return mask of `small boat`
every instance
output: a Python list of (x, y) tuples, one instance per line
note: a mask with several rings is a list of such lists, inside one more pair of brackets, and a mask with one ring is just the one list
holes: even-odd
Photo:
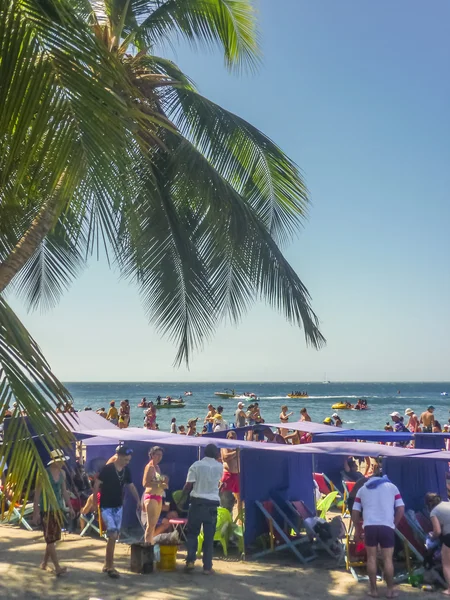
[(235, 396), (235, 391), (233, 390), (226, 390), (222, 392), (215, 392), (214, 395), (224, 399), (230, 398), (234, 398)]
[(192, 391), (187, 391), (183, 394), (186, 396), (191, 396), (193, 395)]
[(351, 403), (346, 403), (340, 402), (342, 403), (335, 403), (331, 408), (335, 410), (349, 410), (353, 408), (353, 405), (349, 404)]
[(306, 394), (287, 394), (287, 397), (292, 398), (309, 398), (309, 396), (306, 392)]
[(447, 392), (443, 392), (439, 395), (444, 396), (448, 396), (448, 393)]
[(165, 403), (158, 405), (157, 403), (155, 406), (156, 409), (167, 409), (184, 408), (186, 405), (186, 403), (178, 401), (171, 401), (171, 403)]

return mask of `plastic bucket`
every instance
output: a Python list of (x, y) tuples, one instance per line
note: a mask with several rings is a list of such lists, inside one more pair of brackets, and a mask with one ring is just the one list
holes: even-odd
[(160, 545), (160, 559), (157, 565), (158, 570), (165, 571), (172, 571), (176, 570), (176, 559), (178, 547), (177, 545)]

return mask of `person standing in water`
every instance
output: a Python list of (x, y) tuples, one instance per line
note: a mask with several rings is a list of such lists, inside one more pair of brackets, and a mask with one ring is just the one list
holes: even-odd
[(238, 427), (243, 427), (245, 426), (246, 418), (246, 414), (244, 410), (244, 406), (243, 402), (239, 402), (237, 406), (237, 409), (235, 413), (235, 426)]
[[(284, 405), (281, 408), (281, 412), (279, 416), (280, 422), (284, 424), (289, 422), (289, 417), (293, 415), (293, 412), (289, 413), (288, 412), (288, 406)], [(282, 429), (281, 428), (280, 433), (284, 438), (288, 433), (288, 429)]]
[(44, 537), (46, 544), (45, 554), (42, 562), (40, 568), (46, 571), (49, 561), (53, 562), (55, 569), (55, 575), (59, 576), (67, 572), (67, 568), (60, 565), (56, 552), (55, 543), (61, 539), (61, 530), (63, 519), (62, 512), (68, 508), (70, 516), (73, 520), (75, 514), (71, 505), (70, 498), (66, 485), (66, 476), (63, 470), (64, 464), (69, 458), (65, 456), (62, 450), (55, 450), (50, 453), (50, 460), (48, 463), (47, 474), (57, 502), (57, 507), (54, 508), (49, 505), (48, 500), (42, 493), (42, 484), (38, 483), (35, 492), (34, 500), (33, 523), (37, 525), (41, 519), (44, 532)]
[(422, 431), (425, 433), (432, 433), (433, 429), (434, 421), (435, 420), (434, 413), (435, 407), (431, 405), (427, 407), (427, 411), (423, 412), (420, 417), (420, 422), (422, 425)]
[(311, 422), (311, 418), (308, 413), (306, 407), (303, 407), (300, 411), (300, 418), (299, 420), (303, 422)]

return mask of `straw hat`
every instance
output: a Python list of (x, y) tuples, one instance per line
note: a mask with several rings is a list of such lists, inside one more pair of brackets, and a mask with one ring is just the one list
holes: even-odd
[(414, 414), (414, 413), (413, 409), (409, 408), (408, 407), (405, 411), (405, 415), (410, 416)]
[(54, 450), (50, 452), (50, 458), (51, 460), (47, 463), (47, 467), (48, 466), (57, 462), (65, 462), (69, 460), (69, 457), (64, 455), (64, 453), (62, 450), (58, 449), (59, 450)]

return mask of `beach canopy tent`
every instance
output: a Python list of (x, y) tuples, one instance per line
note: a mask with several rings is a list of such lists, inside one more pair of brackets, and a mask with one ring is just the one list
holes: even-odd
[[(171, 491), (183, 488), (190, 465), (200, 457), (201, 451), (207, 445), (213, 443), (220, 447), (241, 448), (240, 458), (241, 470), (241, 496), (246, 506), (245, 517), (245, 544), (251, 544), (266, 528), (264, 517), (255, 505), (255, 500), (268, 500), (274, 492), (288, 500), (303, 500), (310, 508), (314, 508), (314, 502), (311, 455), (306, 453), (293, 452), (294, 448), (289, 446), (256, 442), (241, 442), (237, 440), (212, 439), (207, 437), (195, 437), (166, 434), (161, 432), (130, 428), (125, 430), (116, 429), (117, 437), (111, 438), (111, 431), (98, 432), (98, 437), (85, 440), (87, 465), (96, 463), (101, 458), (106, 460), (111, 456), (119, 442), (123, 442), (134, 450), (130, 467), (134, 482), (140, 494), (142, 493), (142, 478), (144, 467), (148, 460), (148, 449), (154, 445), (162, 446), (164, 453), (160, 470), (169, 477)], [(125, 503), (124, 514), (124, 527), (130, 527), (136, 525), (135, 502), (131, 499)]]
[[(201, 449), (213, 442), (219, 447), (240, 448), (241, 466), (242, 498), (246, 506), (246, 523), (245, 542), (250, 545), (264, 529), (265, 523), (254, 504), (256, 500), (268, 500), (273, 494), (294, 500), (303, 500), (310, 508), (314, 508), (312, 474), (321, 458), (327, 463), (334, 460), (342, 471), (344, 457), (355, 456), (384, 457), (386, 472), (401, 490), (408, 508), (415, 508), (420, 500), (422, 507), (424, 494), (428, 491), (442, 492), (445, 481), (445, 466), (450, 454), (416, 449), (408, 449), (371, 443), (354, 442), (341, 440), (292, 446), (287, 445), (203, 437), (180, 436), (162, 432), (133, 428), (122, 430), (115, 428), (116, 437), (112, 438), (111, 431), (95, 431), (98, 437), (85, 441), (88, 462), (101, 456), (105, 459), (110, 457), (120, 440), (133, 448), (134, 454), (131, 466), (134, 482), (142, 492), (141, 481), (149, 447), (157, 444), (165, 450), (161, 467), (163, 472), (169, 475), (171, 490), (179, 489), (183, 486), (189, 466), (201, 456)], [(130, 500), (125, 513), (125, 525), (130, 527), (134, 518), (134, 502)], [(441, 459), (438, 464), (437, 460), (418, 462), (423, 459)], [(418, 463), (411, 467), (411, 457)]]
[(232, 428), (215, 432), (206, 433), (201, 437), (220, 438), (226, 438), (229, 431), (233, 431), (237, 434), (237, 439), (242, 440), (244, 439), (245, 435), (248, 431), (252, 430), (259, 426), (250, 425), (248, 426)]
[[(62, 422), (73, 435), (76, 440), (81, 440), (85, 438), (91, 438), (94, 434), (91, 432), (100, 430), (104, 433), (108, 432), (113, 435), (118, 431), (117, 427), (93, 411), (83, 411), (71, 413), (58, 413), (56, 415), (47, 414), (49, 421), (54, 423), (56, 418)], [(30, 424), (29, 417), (23, 416), (7, 418), (4, 421), (4, 430), (7, 431), (7, 429), (15, 418), (20, 418), (25, 426), (27, 432), (26, 437), (33, 437), (39, 454), (44, 464), (47, 464), (50, 455), (48, 451), (34, 429)], [(62, 450), (74, 461), (75, 455), (75, 448), (73, 445)]]

